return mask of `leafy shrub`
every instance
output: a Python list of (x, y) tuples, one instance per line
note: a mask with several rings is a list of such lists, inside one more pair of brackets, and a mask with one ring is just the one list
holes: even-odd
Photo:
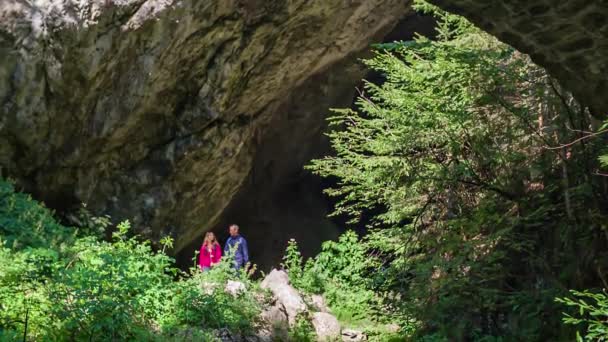
[(118, 231), (113, 234), (115, 239), (113, 243), (99, 241), (94, 238), (79, 238), (74, 245), (69, 248), (69, 257), (64, 268), (53, 275), (54, 284), (49, 287), (50, 298), (53, 302), (63, 304), (54, 307), (51, 313), (59, 323), (54, 330), (56, 336), (71, 336), (77, 339), (96, 339), (100, 338), (129, 339), (153, 324), (159, 312), (163, 310), (165, 297), (170, 296), (169, 290), (172, 283), (172, 275), (177, 271), (170, 266), (172, 261), (169, 257), (161, 253), (153, 253), (148, 243), (140, 243), (134, 238), (126, 238), (130, 227), (128, 221), (118, 225)]
[[(48, 295), (45, 279), (40, 277), (43, 268), (54, 268), (54, 266), (49, 267), (41, 264), (41, 260), (48, 262), (56, 259), (56, 253), (50, 250), (40, 248), (23, 251), (14, 251), (5, 247), (0, 241), (0, 340), (17, 340), (25, 336), (41, 339), (45, 327), (50, 327), (54, 323), (47, 311), (53, 304)], [(30, 330), (24, 335), (26, 324)]]
[[(155, 252), (147, 241), (139, 241), (136, 236), (130, 236), (130, 223), (120, 223), (112, 235), (112, 241), (99, 240), (107, 225), (108, 218), (90, 218), (85, 210), (76, 218), (85, 228), (68, 228), (58, 224), (47, 209), (26, 195), (13, 192), (13, 188), (0, 180), (0, 189), (4, 195), (0, 201), (0, 284), (0, 340), (53, 340), (57, 341), (72, 340), (214, 340), (214, 329), (228, 329), (235, 333), (247, 333), (253, 330), (260, 312), (260, 306), (255, 297), (260, 290), (248, 277), (246, 272), (234, 272), (225, 261), (205, 274), (196, 268), (189, 275), (173, 268), (173, 260), (163, 252), (173, 244), (170, 238), (162, 238), (163, 249)], [(246, 284), (248, 290), (235, 297), (223, 291), (228, 280), (238, 280)]]
[(298, 342), (312, 342), (316, 341), (316, 335), (313, 327), (309, 320), (302, 316), (298, 316), (296, 320), (294, 326), (290, 328), (288, 333), (289, 341)]
[(304, 277), (303, 262), (303, 258), (299, 250), (296, 239), (290, 239), (288, 242), (285, 253), (283, 257), (283, 262), (281, 266), (285, 269), (293, 286), (300, 288), (305, 288), (310, 291), (314, 292), (315, 287), (311, 285), (307, 286)]
[(302, 265), (302, 259), (295, 240), (290, 240), (284, 258), (284, 264), (291, 281), (294, 286), (306, 292), (321, 294), (325, 297), (334, 314), (342, 321), (353, 323), (362, 320), (367, 320), (373, 315), (378, 299), (372, 290), (369, 275), (374, 263), (365, 245), (354, 232), (349, 231), (340, 236), (338, 241), (327, 241), (323, 243), (322, 250), (319, 254)]
[[(232, 333), (243, 334), (252, 333), (259, 320), (259, 315), (261, 311), (261, 304), (257, 301), (256, 296), (260, 292), (259, 285), (251, 281), (245, 273), (234, 271), (230, 266), (229, 260), (225, 260), (205, 273), (194, 269), (190, 271), (194, 274), (176, 283), (174, 288), (175, 294), (170, 304), (171, 312), (167, 314), (164, 324), (171, 326), (192, 326), (201, 325), (207, 328), (213, 329), (228, 328)], [(237, 280), (244, 284), (247, 290), (236, 297), (224, 291), (225, 286), (229, 280)]]
[(54, 219), (51, 211), (42, 205), (32, 199), (30, 195), (15, 192), (12, 184), (8, 182), (0, 180), (0, 235), (4, 242), (5, 246), (15, 250), (19, 250), (27, 247), (32, 248), (53, 246), (58, 248), (73, 236), (74, 230), (63, 226)]
[(588, 291), (581, 292), (572, 290), (571, 293), (572, 297), (557, 298), (557, 301), (569, 307), (576, 309), (576, 314), (565, 313), (563, 319), (564, 323), (578, 326), (582, 328), (582, 335), (580, 329), (577, 333), (577, 341), (608, 341), (608, 296), (605, 291), (595, 293)]

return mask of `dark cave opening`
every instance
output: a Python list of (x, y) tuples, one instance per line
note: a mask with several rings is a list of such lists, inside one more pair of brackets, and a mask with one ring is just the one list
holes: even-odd
[[(289, 238), (296, 240), (304, 257), (311, 257), (319, 252), (323, 241), (334, 240), (347, 229), (353, 229), (363, 235), (368, 222), (365, 216), (359, 225), (347, 225), (345, 217), (327, 217), (333, 209), (334, 201), (323, 193), (324, 189), (335, 184), (336, 180), (319, 178), (303, 168), (313, 159), (332, 154), (328, 139), (324, 134), (327, 128), (326, 120), (331, 108), (353, 107), (357, 94), (362, 85), (362, 78), (374, 82), (382, 82), (382, 75), (367, 71), (358, 59), (371, 55), (369, 50), (339, 63), (321, 74), (313, 76), (287, 99), (280, 108), (275, 120), (269, 124), (269, 134), (258, 150), (254, 166), (246, 186), (238, 193), (228, 209), (224, 212), (218, 224), (212, 229), (223, 246), (228, 236), (228, 226), (234, 222), (241, 227), (241, 233), (248, 241), (251, 260), (264, 272), (279, 266)], [(403, 19), (381, 42), (405, 41), (413, 39), (417, 33), (427, 36), (434, 36), (435, 21), (430, 17), (412, 13)], [(195, 264), (193, 258), (202, 241), (202, 236), (177, 254), (176, 259), (181, 268), (187, 268)]]

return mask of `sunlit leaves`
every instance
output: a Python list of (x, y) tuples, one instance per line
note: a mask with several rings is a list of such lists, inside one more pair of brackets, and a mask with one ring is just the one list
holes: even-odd
[[(197, 269), (192, 270), (193, 276), (177, 270), (172, 259), (163, 251), (173, 245), (170, 236), (161, 239), (162, 251), (156, 253), (148, 241), (142, 241), (130, 231), (131, 224), (126, 220), (114, 228), (111, 241), (103, 241), (100, 236), (108, 227), (108, 219), (89, 217), (87, 210), (81, 210), (76, 220), (83, 226), (79, 229), (70, 229), (58, 224), (49, 211), (24, 194), (14, 193), (10, 185), (0, 180), (0, 223), (4, 224), (0, 229), (0, 340), (21, 340), (25, 334), (27, 340), (166, 340), (171, 337), (182, 340), (177, 334), (186, 327), (190, 335), (198, 340), (212, 340), (212, 329), (227, 327), (237, 333), (250, 331), (259, 316), (259, 305), (254, 297), (254, 284), (243, 274), (231, 272), (229, 260), (203, 274)], [(228, 279), (238, 279), (253, 291), (236, 297), (226, 293), (222, 290)], [(212, 292), (204, 291), (203, 283), (212, 288)]]
[(577, 291), (570, 291), (571, 297), (558, 298), (557, 301), (577, 310), (576, 317), (565, 312), (564, 322), (585, 329), (584, 333), (577, 332), (577, 340), (582, 341), (608, 341), (608, 296), (605, 292)]

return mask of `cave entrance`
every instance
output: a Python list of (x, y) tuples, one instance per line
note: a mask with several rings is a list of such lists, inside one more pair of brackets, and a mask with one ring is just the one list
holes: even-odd
[[(286, 99), (278, 108), (264, 135), (265, 139), (258, 148), (253, 167), (246, 184), (227, 208), (218, 223), (212, 230), (223, 245), (228, 237), (228, 226), (234, 223), (240, 225), (242, 235), (247, 239), (252, 262), (258, 265), (258, 269), (266, 272), (280, 264), (289, 239), (296, 239), (304, 257), (311, 257), (319, 252), (323, 241), (336, 239), (347, 227), (342, 218), (328, 218), (334, 203), (322, 192), (328, 185), (327, 181), (311, 174), (303, 168), (312, 159), (331, 154), (329, 140), (324, 134), (327, 128), (326, 120), (330, 108), (352, 107), (357, 94), (356, 88), (361, 88), (363, 78), (376, 82), (381, 80), (381, 76), (369, 73), (359, 59), (370, 55), (370, 49), (341, 61), (322, 73), (312, 76)], [(431, 37), (434, 33), (434, 19), (412, 12), (378, 43), (413, 39), (416, 32)], [(193, 258), (202, 241), (201, 237), (182, 250), (177, 256), (177, 262), (183, 269), (193, 265)]]

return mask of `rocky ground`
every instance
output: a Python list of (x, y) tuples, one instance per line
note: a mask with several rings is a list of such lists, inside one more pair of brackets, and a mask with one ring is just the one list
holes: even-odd
[[(260, 298), (264, 305), (264, 310), (261, 315), (261, 322), (255, 335), (249, 336), (242, 336), (236, 335), (227, 330), (217, 330), (217, 336), (224, 342), (257, 342), (290, 341), (289, 332), (296, 324), (299, 319), (307, 320), (311, 323), (318, 341), (335, 341), (356, 342), (368, 340), (365, 332), (342, 326), (336, 317), (332, 314), (323, 297), (319, 295), (303, 295), (290, 285), (287, 273), (281, 270), (273, 269), (264, 279), (261, 284), (261, 288), (271, 293), (271, 299)], [(234, 295), (246, 290), (242, 283), (231, 281), (225, 286), (225, 291)]]

